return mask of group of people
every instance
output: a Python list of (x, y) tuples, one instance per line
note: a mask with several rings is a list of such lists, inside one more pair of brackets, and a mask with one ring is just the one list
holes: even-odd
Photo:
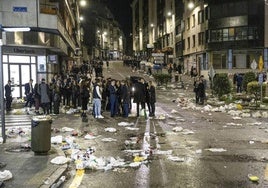
[[(94, 117), (100, 119), (105, 118), (101, 115), (103, 111), (110, 111), (110, 116), (113, 117), (117, 116), (128, 117), (131, 111), (132, 106), (131, 93), (130, 87), (135, 87), (133, 103), (137, 103), (137, 118), (139, 115), (140, 110), (145, 111), (145, 106), (146, 102), (149, 112), (149, 116), (155, 116), (155, 88), (151, 81), (147, 83), (141, 78), (138, 82), (133, 85), (129, 80), (117, 80), (109, 78), (107, 79), (97, 78), (93, 83), (92, 87), (93, 87), (92, 95), (93, 101), (93, 113)], [(141, 104), (141, 109), (139, 108)]]
[[(81, 109), (84, 116), (89, 107), (90, 101), (92, 104), (92, 113), (94, 117), (99, 119), (104, 118), (102, 114), (105, 111), (110, 111), (110, 116), (113, 117), (117, 116), (128, 117), (132, 107), (132, 97), (134, 97), (134, 102), (137, 103), (137, 116), (139, 116), (140, 106), (141, 104), (141, 109), (145, 110), (145, 104), (147, 104), (150, 116), (155, 116), (155, 88), (151, 81), (147, 83), (142, 79), (137, 83), (135, 83), (135, 88), (134, 96), (131, 95), (131, 86), (133, 85), (128, 79), (124, 80), (117, 80), (110, 78), (104, 79), (104, 76), (95, 77), (100, 74), (99, 69), (95, 67), (95, 76), (94, 80), (92, 74), (83, 64), (79, 70), (79, 74), (74, 73), (75, 71), (70, 74), (64, 75), (54, 75), (50, 82), (48, 82), (43, 78), (40, 83), (33, 84), (33, 79), (30, 79), (28, 83), (25, 84), (24, 88), (26, 101), (24, 106), (26, 111), (29, 112), (30, 108), (34, 107), (36, 114), (40, 114), (40, 108), (42, 108), (43, 114), (60, 114), (60, 106), (76, 109)], [(7, 112), (11, 109), (12, 95), (11, 82), (10, 79), (5, 87), (6, 107)], [(85, 72), (81, 74), (81, 69), (86, 70)]]

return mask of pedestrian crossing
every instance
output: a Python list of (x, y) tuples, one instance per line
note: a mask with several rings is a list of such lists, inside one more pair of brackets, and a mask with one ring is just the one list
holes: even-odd
[[(28, 115), (6, 115), (5, 118), (5, 125), (6, 127), (19, 126), (31, 126), (31, 120), (32, 116)], [(2, 123), (0, 120), (1, 124), (2, 126)]]

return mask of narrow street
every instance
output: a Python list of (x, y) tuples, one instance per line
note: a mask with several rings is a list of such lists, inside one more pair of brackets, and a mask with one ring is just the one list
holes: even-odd
[[(112, 164), (112, 160), (117, 160), (121, 159), (127, 164), (99, 170), (93, 169), (86, 169), (79, 187), (184, 187), (224, 187), (268, 187), (266, 180), (268, 175), (267, 158), (268, 154), (267, 149), (267, 119), (263, 118), (244, 118), (240, 119), (223, 112), (207, 112), (202, 109), (198, 110), (186, 109), (182, 107), (178, 107), (177, 98), (189, 98), (193, 97), (191, 86), (191, 81), (188, 76), (185, 81), (186, 89), (157, 89), (157, 101), (156, 118), (147, 120), (143, 117), (138, 118), (134, 117), (125, 118), (110, 118), (108, 112), (104, 112), (104, 119), (97, 120), (90, 117), (88, 123), (81, 123), (79, 118), (75, 122), (59, 118), (56, 120), (55, 124), (60, 124), (59, 121), (70, 122), (70, 127), (79, 129), (83, 133), (89, 133), (97, 137), (92, 140), (86, 140), (81, 137), (76, 139), (76, 143), (84, 149), (90, 147), (95, 149), (93, 155), (107, 161)], [(123, 67), (117, 63), (110, 63), (111, 68), (107, 75), (117, 79), (122, 79), (129, 75), (138, 74), (131, 72), (130, 67)], [(62, 187), (71, 187), (78, 183), (76, 172), (76, 165), (71, 163), (68, 173), (70, 178)], [(135, 167), (128, 165), (135, 160), (135, 154), (143, 158), (137, 160), (142, 162)], [(258, 183), (250, 181), (248, 175), (251, 174), (260, 177)], [(118, 125), (121, 122), (127, 122), (133, 125), (130, 127), (136, 129), (128, 129)], [(115, 128), (117, 132), (106, 132), (104, 128)], [(111, 138), (116, 140), (105, 142), (102, 140), (104, 138)], [(125, 141), (134, 141), (129, 144)], [(68, 127), (67, 123), (62, 124)], [(143, 76), (148, 80), (148, 76)], [(173, 130), (178, 127), (178, 131)], [(132, 108), (135, 109), (135, 103)]]
[[(192, 81), (190, 77), (183, 76), (185, 88), (180, 90), (173, 81), (167, 88), (161, 86), (157, 87), (156, 117), (148, 119), (142, 116), (137, 118), (135, 112), (136, 107), (134, 102), (131, 115), (127, 118), (119, 117), (111, 118), (109, 112), (103, 112), (104, 119), (94, 119), (90, 112), (88, 112), (88, 122), (81, 122), (80, 113), (64, 113), (52, 116), (53, 120), (52, 127), (52, 146), (63, 150), (69, 160), (67, 171), (63, 174), (66, 178), (61, 187), (97, 188), (101, 187), (114, 188), (123, 188), (127, 187), (140, 188), (159, 187), (180, 188), (234, 188), (238, 187), (249, 188), (263, 188), (268, 187), (267, 181), (268, 177), (268, 155), (267, 148), (268, 140), (267, 136), (268, 128), (267, 118), (254, 118), (253, 115), (248, 116), (244, 114), (253, 114), (258, 112), (245, 110), (239, 112), (236, 108), (229, 109), (225, 106), (225, 112), (219, 107), (215, 107), (196, 105), (193, 100)], [(131, 75), (138, 75), (144, 77), (147, 82), (151, 78), (140, 72), (132, 72), (130, 67), (124, 67), (121, 62), (111, 62), (109, 72), (104, 65), (104, 76), (121, 80)], [(6, 116), (7, 128), (30, 127), (31, 115), (20, 115), (12, 114)], [(8, 142), (24, 142), (29, 137), (22, 137), (23, 139), (8, 138)], [(16, 179), (5, 183), (6, 187), (11, 187), (16, 184)], [(249, 179), (256, 175), (259, 179), (256, 183)], [(60, 142), (55, 142), (55, 139), (60, 137)]]

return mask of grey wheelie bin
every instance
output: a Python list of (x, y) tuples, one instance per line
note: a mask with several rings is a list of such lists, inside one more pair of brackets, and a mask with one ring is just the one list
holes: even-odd
[(49, 150), (51, 149), (51, 128), (52, 120), (51, 116), (33, 116), (31, 123), (31, 148), (35, 155), (47, 155)]

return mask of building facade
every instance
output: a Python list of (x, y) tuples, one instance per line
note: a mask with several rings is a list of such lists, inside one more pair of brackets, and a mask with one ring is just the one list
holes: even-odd
[(138, 59), (150, 59), (152, 53), (163, 53), (165, 56), (165, 63), (173, 62), (174, 56), (175, 34), (175, 0), (134, 0), (131, 5), (132, 9), (133, 27), (133, 55)]
[(92, 59), (122, 59), (125, 52), (126, 41), (125, 36), (120, 26), (109, 9), (107, 7), (102, 1), (95, 1), (90, 3), (90, 7), (84, 11), (82, 11), (86, 18), (84, 22), (82, 22), (82, 26), (84, 29), (84, 36), (85, 38), (84, 43), (87, 47), (89, 56)]
[(2, 0), (0, 4), (0, 22), (2, 26), (3, 50), (3, 55), (2, 59), (3, 63), (3, 69), (4, 83), (11, 79), (14, 90), (13, 93), (13, 97), (18, 97), (20, 98), (24, 96), (24, 84), (28, 82), (31, 78), (36, 82), (38, 82), (43, 78), (50, 80), (54, 74), (67, 71), (70, 64), (79, 63), (80, 59), (77, 55), (77, 50), (81, 48), (81, 33), (79, 19), (80, 18), (78, 1), (74, 0), (16, 0)]
[(263, 58), (265, 71), (267, 68), (267, 64), (268, 60), (267, 56), (268, 32), (268, 1), (242, 0), (238, 0), (234, 1), (230, 0), (219, 1), (211, 0), (157, 0), (153, 1), (147, 0), (134, 0), (132, 4), (133, 22), (133, 49), (134, 55), (139, 56), (144, 55), (148, 57), (148, 46), (153, 51), (165, 54), (165, 59), (167, 63), (174, 62), (183, 64), (184, 70), (188, 74), (192, 68), (195, 68), (199, 74), (208, 75), (208, 70), (212, 68), (219, 72), (226, 72), (230, 73), (251, 71), (253, 62), (258, 62), (260, 58)]

